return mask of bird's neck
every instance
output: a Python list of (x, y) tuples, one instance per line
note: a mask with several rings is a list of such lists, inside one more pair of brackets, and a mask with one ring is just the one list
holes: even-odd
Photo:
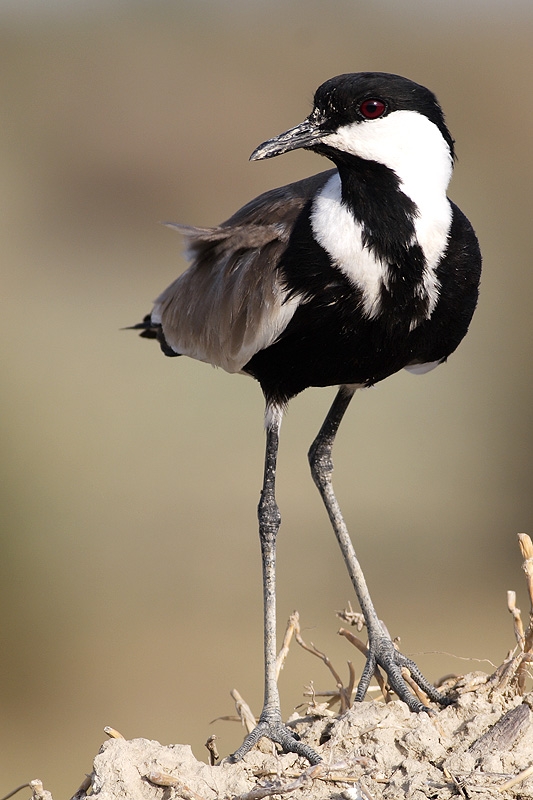
[(368, 124), (354, 124), (341, 126), (334, 135), (329, 136), (325, 141), (329, 149), (328, 155), (337, 165), (341, 174), (344, 189), (350, 190), (350, 177), (357, 176), (366, 184), (366, 191), (372, 193), (372, 177), (377, 175), (379, 184), (384, 182), (383, 171), (388, 169), (390, 177), (387, 187), (393, 194), (396, 187), (416, 204), (420, 213), (432, 214), (432, 208), (436, 208), (437, 215), (444, 202), (453, 167), (453, 147), (436, 124), (422, 114), (406, 110), (396, 112)]
[(315, 238), (329, 254), (333, 262), (361, 290), (363, 314), (373, 319), (384, 313), (387, 300), (405, 309), (405, 320), (411, 329), (430, 316), (438, 300), (439, 290), (436, 268), (446, 248), (451, 219), (451, 208), (442, 185), (440, 190), (413, 191), (413, 185), (407, 188), (395, 171), (383, 164), (348, 154), (329, 154), (339, 170), (328, 182), (312, 204), (311, 222)]
[(419, 212), (415, 200), (401, 189), (401, 181), (394, 172), (382, 164), (342, 153), (342, 157), (336, 157), (335, 162), (339, 173), (340, 187), (340, 201), (346, 210), (363, 231), (363, 245), (368, 246), (377, 256), (389, 263), (397, 260), (401, 252), (410, 246), (415, 236), (414, 221)]

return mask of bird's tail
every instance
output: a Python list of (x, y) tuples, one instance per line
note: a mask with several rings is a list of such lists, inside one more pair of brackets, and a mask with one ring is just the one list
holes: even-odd
[(152, 322), (151, 314), (147, 314), (141, 322), (132, 326), (128, 326), (123, 330), (136, 330), (140, 331), (139, 336), (144, 338), (155, 339), (159, 342), (162, 352), (167, 356), (174, 357), (180, 355), (180, 353), (175, 352), (166, 341), (163, 333), (161, 324)]
[(151, 314), (147, 314), (140, 323), (138, 323), (132, 326), (128, 326), (123, 330), (137, 330), (142, 331), (138, 334), (143, 338), (158, 339), (158, 330), (161, 326), (152, 322)]

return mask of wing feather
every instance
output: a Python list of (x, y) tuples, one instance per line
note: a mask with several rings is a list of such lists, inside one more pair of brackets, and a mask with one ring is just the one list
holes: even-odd
[(202, 228), (171, 224), (186, 237), (191, 266), (156, 299), (151, 317), (152, 323), (161, 326), (166, 343), (176, 352), (219, 366), (229, 372), (238, 372), (259, 351), (269, 346), (286, 327), (300, 302), (300, 297), (287, 294), (289, 289), (282, 284), (277, 267), (289, 240), (294, 223), (306, 204), (331, 176), (335, 170), (330, 170), (300, 181), (265, 193), (251, 201), (218, 227)]

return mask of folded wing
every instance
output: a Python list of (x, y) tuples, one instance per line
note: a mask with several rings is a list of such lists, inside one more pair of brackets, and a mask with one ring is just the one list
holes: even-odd
[(161, 326), (164, 341), (171, 351), (219, 366), (229, 372), (238, 372), (256, 353), (272, 344), (288, 324), (301, 300), (283, 285), (278, 267), (295, 221), (305, 206), (335, 171), (329, 170), (301, 181), (264, 193), (243, 207), (224, 223), (214, 228), (199, 228), (174, 224), (170, 225), (186, 237), (191, 266), (161, 294), (155, 303), (150, 322), (153, 327)]

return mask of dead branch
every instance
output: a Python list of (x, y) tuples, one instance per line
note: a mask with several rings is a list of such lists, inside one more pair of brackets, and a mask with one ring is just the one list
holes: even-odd
[(524, 652), (529, 653), (533, 650), (533, 544), (530, 537), (526, 534), (520, 533), (518, 537), (519, 544), (524, 561), (522, 567), (526, 575), (526, 580), (530, 604), (529, 624), (525, 636)]
[(316, 778), (328, 768), (323, 762), (311, 766), (307, 769), (295, 780), (289, 784), (284, 785), (279, 782), (273, 783), (266, 786), (257, 786), (234, 800), (262, 800), (262, 798), (269, 797), (276, 794), (286, 794), (308, 785)]
[(120, 739), (124, 739), (125, 737), (119, 732), (115, 729), (109, 726), (105, 726), (104, 728), (104, 732), (111, 738)]
[(149, 782), (157, 786), (168, 788), (172, 788), (177, 795), (185, 800), (205, 800), (202, 796), (198, 794), (189, 787), (183, 783), (177, 778), (162, 772), (153, 771), (148, 774), (145, 777)]
[(336, 616), (351, 626), (356, 627), (359, 632), (362, 630), (365, 625), (364, 615), (360, 612), (354, 611), (349, 600), (348, 602), (348, 607), (345, 609), (336, 611)]
[(299, 775), (295, 780), (288, 784), (283, 784), (280, 782), (272, 783), (266, 786), (258, 786), (246, 793), (235, 798), (235, 800), (261, 800), (266, 797), (279, 794), (286, 794), (302, 788), (310, 786), (314, 780), (337, 782), (354, 782), (355, 780), (349, 773), (349, 764), (344, 761), (329, 766), (322, 762), (316, 765), (312, 765)]
[(31, 783), (27, 782), (20, 785), (16, 788), (11, 791), (7, 794), (3, 796), (0, 800), (8, 800), (20, 791), (25, 788), (29, 788)]
[(408, 668), (402, 667), (401, 671), (404, 679), (409, 686), (411, 690), (420, 701), (426, 706), (430, 703), (429, 699), (425, 693), (416, 683), (412, 678)]
[(276, 680), (279, 680), (279, 675), (284, 666), (284, 664), (288, 654), (291, 641), (294, 634), (300, 631), (299, 622), (299, 613), (296, 609), (290, 616), (288, 620), (283, 640), (282, 646), (278, 654), (276, 661)]
[(333, 666), (328, 656), (324, 653), (316, 648), (312, 642), (309, 646), (302, 638), (299, 630), (295, 630), (295, 638), (299, 645), (304, 649), (322, 660), (323, 662), (330, 671), (335, 681), (339, 693), (341, 706), (340, 711), (342, 713), (350, 707), (351, 700), (350, 696), (347, 692), (339, 675)]
[(209, 762), (211, 766), (214, 766), (220, 757), (216, 744), (216, 740), (218, 737), (214, 734), (209, 736), (205, 744), (206, 747), (209, 753)]
[(499, 786), (498, 789), (501, 792), (506, 791), (511, 788), (517, 784), (522, 782), (528, 778), (533, 774), (533, 765), (532, 765), (522, 771), (511, 779), (505, 783)]
[(506, 684), (513, 680), (520, 695), (524, 695), (525, 691), (526, 679), (528, 674), (527, 665), (530, 660), (533, 649), (533, 543), (527, 534), (521, 533), (517, 535), (523, 560), (522, 567), (526, 575), (526, 582), (530, 602), (529, 623), (525, 632), (522, 621), (520, 609), (516, 607), (516, 593), (512, 591), (507, 591), (507, 607), (513, 618), (513, 623), (515, 638), (522, 652), (513, 659), (511, 664), (505, 663), (510, 661), (509, 656), (500, 669), (505, 665)]
[(242, 725), (246, 728), (247, 732), (249, 733), (256, 727), (257, 723), (256, 719), (247, 703), (244, 700), (236, 689), (232, 689), (230, 693), (235, 702), (235, 706)]
[(525, 647), (525, 636), (521, 616), (521, 611), (516, 605), (516, 591), (509, 590), (507, 593), (507, 607), (513, 618), (515, 638), (521, 650), (523, 651)]

